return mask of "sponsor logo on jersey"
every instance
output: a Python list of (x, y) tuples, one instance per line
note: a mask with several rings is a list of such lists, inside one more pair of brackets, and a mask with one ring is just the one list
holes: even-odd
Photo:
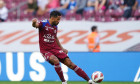
[(48, 29), (53, 29), (54, 31), (54, 28), (52, 27), (45, 26), (45, 27), (48, 32)]
[(44, 37), (44, 41), (47, 42), (54, 42), (54, 40), (52, 40), (56, 38), (52, 35), (50, 34), (46, 34), (42, 37)]

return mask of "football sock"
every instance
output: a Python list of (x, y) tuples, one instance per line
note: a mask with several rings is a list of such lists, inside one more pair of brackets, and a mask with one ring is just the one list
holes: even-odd
[(76, 75), (78, 75), (83, 78), (87, 81), (91, 80), (90, 79), (88, 76), (82, 69), (77, 66), (75, 66), (73, 70), (78, 74)]
[(55, 70), (59, 76), (59, 78), (60, 78), (62, 82), (66, 82), (65, 81), (62, 70), (60, 64), (55, 64), (54, 66)]

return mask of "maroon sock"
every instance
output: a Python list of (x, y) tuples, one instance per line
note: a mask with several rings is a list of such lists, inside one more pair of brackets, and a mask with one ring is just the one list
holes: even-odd
[(82, 69), (77, 66), (75, 66), (73, 70), (78, 74), (76, 75), (78, 75), (83, 78), (87, 81), (91, 80), (90, 79), (88, 76)]
[(60, 64), (56, 64), (54, 65), (55, 69), (55, 70), (59, 76), (59, 78), (60, 78), (62, 82), (66, 82), (65, 81), (62, 70)]

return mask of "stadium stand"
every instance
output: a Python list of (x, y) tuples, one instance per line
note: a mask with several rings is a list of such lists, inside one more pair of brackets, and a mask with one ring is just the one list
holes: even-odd
[[(86, 20), (86, 21), (88, 20), (105, 22), (120, 21), (131, 20), (129, 21), (134, 20), (140, 20), (140, 7), (138, 7), (138, 4), (140, 4), (140, 1), (135, 0), (137, 1), (134, 3), (138, 3), (137, 5), (137, 9), (132, 11), (132, 13), (130, 17), (128, 18), (123, 17), (124, 13), (124, 9), (122, 7), (124, 3), (123, 2), (128, 0), (106, 0), (106, 2), (108, 5), (105, 10), (98, 10), (96, 11), (93, 6), (93, 10), (85, 11), (85, 9), (82, 13), (82, 16), (81, 14), (77, 14), (77, 12), (73, 10), (71, 10), (67, 11), (66, 15), (65, 15), (62, 17), (66, 20)], [(26, 12), (24, 11), (28, 8), (28, 4), (27, 0), (3, 0), (6, 4), (6, 6), (8, 9), (9, 10), (8, 15), (8, 19), (5, 21), (29, 21), (27, 20), (31, 21), (33, 17), (35, 17), (39, 19), (45, 18), (49, 18), (49, 11), (45, 11), (44, 14), (40, 15), (39, 15), (35, 13), (30, 12)], [(58, 8), (54, 9), (52, 10), (58, 10), (56, 9)], [(48, 2), (47, 6), (49, 4)]]

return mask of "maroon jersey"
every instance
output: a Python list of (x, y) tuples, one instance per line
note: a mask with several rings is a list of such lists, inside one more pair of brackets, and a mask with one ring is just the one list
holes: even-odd
[(39, 39), (40, 51), (41, 53), (45, 53), (46, 51), (50, 51), (55, 49), (56, 50), (60, 50), (61, 49), (58, 45), (56, 41), (57, 31), (57, 26), (52, 26), (49, 22), (48, 20), (42, 20), (44, 21), (40, 21), (39, 26)]

